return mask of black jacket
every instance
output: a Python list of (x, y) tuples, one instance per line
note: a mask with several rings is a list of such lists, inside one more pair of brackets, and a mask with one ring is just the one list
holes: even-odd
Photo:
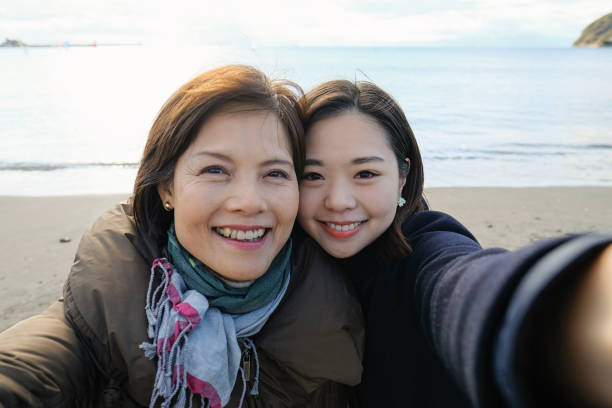
[[(83, 236), (64, 289), (65, 301), (58, 302), (41, 314), (21, 322), (0, 334), (0, 408), (35, 407), (125, 407), (148, 406), (156, 373), (156, 362), (147, 359), (138, 345), (148, 340), (145, 307), (151, 262), (162, 253), (151, 240), (140, 235), (135, 225), (130, 206), (123, 203), (104, 213)], [(363, 320), (359, 304), (355, 299), (350, 285), (340, 271), (335, 269), (329, 256), (307, 239), (294, 246), (290, 283), (285, 297), (258, 334), (252, 337), (258, 351), (257, 364), (259, 368), (259, 395), (247, 395), (243, 407), (346, 407), (346, 386), (358, 384), (361, 376), (361, 358), (363, 347)], [(228, 407), (238, 406), (242, 390), (242, 382), (238, 380)]]
[[(370, 407), (531, 407), (553, 402), (547, 389), (547, 375), (538, 375), (543, 368), (536, 357), (537, 335), (533, 332), (534, 318), (547, 302), (555, 302), (558, 282), (568, 277), (572, 265), (582, 257), (591, 256), (612, 241), (612, 236), (595, 235), (564, 237), (537, 243), (512, 252), (501, 249), (482, 249), (470, 232), (449, 215), (432, 211), (425, 211), (412, 216), (403, 223), (402, 230), (414, 251), (404, 259), (382, 266), (366, 251), (343, 265), (357, 287), (366, 318), (366, 345), (362, 383), (357, 389), (358, 405)], [(557, 401), (557, 406), (563, 406), (563, 401)]]

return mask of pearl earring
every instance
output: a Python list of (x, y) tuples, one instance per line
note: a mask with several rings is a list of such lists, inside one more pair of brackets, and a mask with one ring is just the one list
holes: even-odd
[(168, 202), (165, 202), (164, 205), (163, 204), (165, 210), (169, 212), (173, 210), (173, 206)]
[(398, 200), (398, 207), (402, 207), (406, 204), (406, 200), (402, 197), (401, 196)]

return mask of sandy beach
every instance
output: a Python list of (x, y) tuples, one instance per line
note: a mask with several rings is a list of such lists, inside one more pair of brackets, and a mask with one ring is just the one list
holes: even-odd
[[(61, 295), (63, 283), (69, 271), (80, 238), (84, 230), (105, 210), (115, 203), (127, 198), (127, 195), (93, 195), (89, 196), (29, 197), (0, 196), (0, 214), (4, 232), (0, 238), (0, 252), (4, 263), (0, 271), (0, 331), (20, 320), (39, 312)], [(432, 210), (448, 212), (467, 226), (484, 247), (496, 246), (513, 249), (543, 238), (571, 233), (591, 231), (612, 232), (612, 187), (548, 187), (543, 188), (434, 188), (426, 190), (426, 195)]]

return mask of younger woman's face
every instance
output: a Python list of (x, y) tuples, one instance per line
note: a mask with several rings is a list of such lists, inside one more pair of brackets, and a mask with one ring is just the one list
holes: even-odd
[(316, 122), (306, 134), (306, 166), (301, 184), (298, 220), (301, 226), (331, 255), (338, 258), (345, 258), (355, 255), (386, 231), (393, 221), (401, 191), (405, 182), (405, 177), (400, 177), (397, 160), (387, 140), (386, 132), (374, 119), (363, 113), (349, 112)]

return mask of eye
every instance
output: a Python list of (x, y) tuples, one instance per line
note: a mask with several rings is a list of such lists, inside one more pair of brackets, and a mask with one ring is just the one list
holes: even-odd
[(210, 166), (205, 168), (201, 170), (200, 174), (207, 174), (220, 175), (225, 174), (227, 173), (223, 167), (214, 165), (216, 166)]
[(363, 179), (367, 179), (372, 178), (378, 176), (378, 174), (368, 170), (362, 170), (364, 171), (359, 171), (355, 176), (355, 178)]
[(289, 177), (288, 173), (282, 170), (271, 170), (267, 175), (267, 176), (275, 178), (282, 178), (289, 179)]
[(302, 178), (304, 180), (308, 181), (323, 180), (323, 176), (318, 173), (314, 172), (308, 172), (310, 173), (305, 173)]

